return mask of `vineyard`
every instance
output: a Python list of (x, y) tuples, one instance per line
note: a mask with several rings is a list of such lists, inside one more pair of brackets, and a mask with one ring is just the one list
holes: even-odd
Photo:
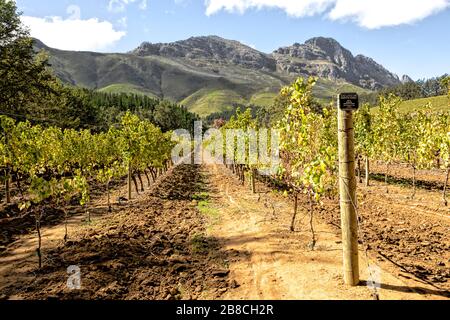
[[(380, 99), (377, 113), (373, 114), (369, 105), (364, 105), (355, 113), (355, 129), (357, 172), (360, 183), (365, 178), (365, 186), (369, 186), (371, 173), (370, 166), (371, 161), (376, 161), (378, 168), (382, 162), (385, 167), (383, 171), (387, 194), (389, 192), (388, 179), (393, 172), (392, 167), (405, 166), (410, 168), (412, 192), (409, 198), (414, 199), (417, 183), (416, 174), (417, 170), (430, 170), (436, 176), (430, 184), (442, 185), (442, 206), (448, 206), (447, 196), (450, 168), (450, 112), (432, 112), (429, 105), (416, 112), (404, 115), (398, 111), (402, 101), (394, 96)], [(285, 185), (295, 195), (299, 193), (308, 194), (314, 204), (320, 205), (322, 197), (335, 197), (337, 193), (338, 159), (338, 130), (336, 106), (324, 107), (320, 112), (314, 111), (312, 91), (315, 84), (314, 77), (307, 82), (301, 78), (291, 86), (283, 89), (279, 95), (290, 103), (282, 120), (275, 125), (279, 131), (281, 166), (278, 173), (271, 178)], [(253, 119), (249, 110), (242, 112), (238, 111), (222, 128), (221, 136), (225, 136), (228, 129), (254, 130), (256, 136), (266, 140), (263, 145), (270, 150), (259, 150), (252, 147), (247, 135), (243, 146), (248, 151), (244, 157), (236, 151), (238, 146), (235, 142), (232, 149), (224, 145), (220, 155), (225, 159), (231, 158), (233, 163), (230, 167), (243, 182), (248, 171), (253, 182), (253, 174), (258, 170), (268, 169), (262, 161), (253, 161), (254, 159), (265, 160), (262, 155), (273, 154), (274, 149), (270, 151), (271, 139), (257, 133), (268, 128), (259, 127), (257, 119)], [(215, 135), (205, 145), (215, 145)]]
[[(122, 119), (120, 126), (111, 128), (107, 133), (93, 134), (88, 131), (63, 130), (53, 127), (43, 128), (39, 126), (33, 126), (28, 122), (15, 123), (13, 119), (4, 116), (0, 117), (2, 135), (1, 144), (1, 167), (4, 186), (5, 201), (11, 211), (16, 206), (21, 212), (17, 220), (23, 219), (28, 215), (34, 215), (37, 232), (40, 239), (40, 225), (48, 206), (62, 208), (75, 199), (84, 207), (89, 220), (89, 212), (90, 190), (93, 184), (105, 184), (108, 195), (112, 179), (118, 179), (129, 171), (129, 179), (133, 180), (136, 192), (145, 190), (142, 175), (146, 176), (148, 185), (151, 177), (154, 182), (159, 173), (167, 168), (173, 144), (169, 136), (147, 121), (142, 121), (136, 116), (127, 113)], [(11, 204), (11, 186), (15, 182), (19, 200)], [(36, 251), (41, 265), (41, 251), (40, 244)], [(111, 211), (111, 200), (108, 196), (108, 207)], [(9, 241), (7, 235), (4, 243)]]
[[(208, 130), (202, 144), (188, 142), (181, 162), (172, 163), (173, 151), (177, 143), (172, 132), (164, 132), (153, 124), (129, 112), (122, 116), (119, 123), (100, 133), (18, 122), (6, 116), (0, 116), (0, 166), (3, 199), (0, 213), (1, 239), (0, 273), (4, 276), (0, 286), (2, 298), (163, 299), (253, 298), (371, 298), (368, 288), (344, 289), (341, 284), (339, 246), (340, 226), (338, 188), (338, 128), (336, 107), (332, 105), (317, 110), (312, 93), (316, 79), (300, 80), (281, 90), (280, 97), (288, 102), (283, 118), (274, 125), (278, 134), (267, 134), (269, 130), (249, 111), (239, 111), (219, 128)], [(375, 114), (367, 104), (356, 111), (354, 124), (358, 187), (356, 209), (358, 213), (360, 248), (368, 265), (378, 264), (385, 272), (388, 283), (373, 295), (383, 298), (441, 298), (450, 296), (450, 255), (448, 192), (450, 165), (450, 112), (434, 112), (427, 106), (411, 114), (399, 113), (400, 99), (392, 95), (380, 100)], [(83, 280), (82, 289), (73, 291), (65, 288), (66, 268), (72, 265), (81, 266)], [(181, 164), (203, 149), (203, 164)], [(307, 292), (319, 277), (324, 291), (318, 296)], [(395, 295), (388, 289), (395, 286), (419, 296)], [(293, 294), (296, 284), (303, 287), (303, 296)], [(228, 137), (229, 131), (245, 133), (239, 143), (240, 135)], [(362, 266), (363, 277), (370, 277), (366, 266)], [(322, 272), (308, 271), (312, 263)], [(270, 291), (267, 281), (278, 282), (271, 287)], [(270, 160), (280, 159), (275, 167)], [(303, 277), (294, 272), (302, 269)]]

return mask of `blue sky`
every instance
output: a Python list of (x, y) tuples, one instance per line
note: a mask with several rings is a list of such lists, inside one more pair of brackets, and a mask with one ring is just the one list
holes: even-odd
[(408, 74), (414, 79), (435, 76), (450, 72), (450, 0), (95, 0), (17, 0), (17, 5), (23, 13), (23, 21), (30, 27), (32, 35), (42, 40), (52, 47), (63, 49), (111, 52), (125, 52), (133, 49), (143, 41), (158, 42), (170, 42), (200, 35), (216, 35), (226, 38), (240, 41), (268, 54), (281, 46), (291, 45), (295, 42), (302, 43), (309, 38), (317, 36), (333, 37), (355, 54), (367, 55), (399, 75)]

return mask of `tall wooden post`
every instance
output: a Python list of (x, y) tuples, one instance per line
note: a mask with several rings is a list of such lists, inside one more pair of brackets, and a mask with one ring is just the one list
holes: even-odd
[(128, 165), (128, 200), (131, 200), (132, 196), (132, 175), (131, 160)]
[[(340, 204), (342, 235), (343, 255), (344, 280), (347, 285), (354, 286), (359, 285), (359, 268), (358, 245), (358, 224), (356, 212), (356, 188), (355, 165), (354, 137), (353, 120), (353, 110), (358, 108), (358, 99), (356, 94), (353, 96), (341, 94), (338, 99), (338, 123), (339, 157), (339, 176)], [(352, 99), (347, 99), (356, 96), (355, 105), (351, 106)]]
[(370, 161), (368, 157), (369, 156), (366, 156), (365, 161), (365, 186), (368, 187), (369, 187), (370, 183)]
[(11, 199), (10, 184), (11, 180), (9, 175), (6, 176), (5, 185), (6, 201), (7, 204), (9, 204), (11, 203)]
[(251, 171), (251, 183), (252, 193), (256, 193), (256, 171), (257, 173), (256, 169), (252, 168)]

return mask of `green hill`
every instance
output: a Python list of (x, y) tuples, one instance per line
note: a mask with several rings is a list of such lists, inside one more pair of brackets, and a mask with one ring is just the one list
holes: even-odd
[(249, 102), (254, 105), (266, 107), (271, 106), (277, 96), (277, 93), (273, 92), (258, 92), (251, 97)]
[(133, 94), (144, 95), (148, 96), (152, 98), (157, 98), (157, 96), (151, 92), (148, 91), (144, 88), (138, 86), (125, 83), (121, 83), (123, 84), (113, 84), (105, 87), (98, 90), (99, 92), (110, 93), (126, 93)]
[(403, 112), (410, 112), (418, 110), (430, 103), (433, 111), (450, 111), (450, 104), (449, 100), (447, 96), (436, 96), (438, 97), (433, 97), (404, 101), (400, 106), (400, 110)]
[[(399, 107), (400, 112), (408, 113), (416, 111), (425, 108), (429, 103), (432, 110), (437, 112), (440, 111), (450, 111), (450, 102), (448, 96), (438, 96), (434, 97), (409, 100), (403, 101)], [(373, 108), (373, 112), (377, 112), (378, 107)]]
[(213, 113), (229, 110), (235, 104), (247, 104), (247, 101), (240, 95), (236, 92), (231, 90), (223, 90), (205, 89), (201, 89), (185, 99), (180, 102), (183, 105), (187, 107), (190, 111), (198, 114), (201, 116), (206, 116)]
[[(230, 110), (233, 105), (254, 105), (264, 107), (268, 107), (272, 105), (281, 88), (281, 84), (279, 88), (266, 89), (254, 92), (251, 89), (249, 94), (245, 87), (221, 88), (214, 87), (210, 88), (206, 87), (197, 91), (185, 98), (178, 101), (168, 98), (185, 106), (192, 112), (194, 112), (204, 117), (210, 114)], [(338, 92), (349, 91), (349, 92), (368, 93), (371, 92), (362, 88), (343, 82), (335, 82), (320, 78), (314, 90), (314, 95), (322, 103), (327, 104), (332, 101)], [(123, 83), (124, 84), (113, 84), (98, 90), (102, 92), (142, 94), (152, 97), (157, 97), (155, 94), (142, 87), (135, 85)]]

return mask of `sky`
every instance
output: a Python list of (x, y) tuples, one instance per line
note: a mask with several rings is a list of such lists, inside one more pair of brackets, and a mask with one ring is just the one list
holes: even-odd
[(143, 42), (170, 42), (186, 39), (192, 36), (215, 35), (241, 42), (263, 52), (269, 53), (281, 47), (304, 42), (312, 37), (321, 36), (334, 38), (354, 54), (365, 54), (400, 76), (406, 74), (416, 80), (450, 73), (450, 0), (93, 0), (16, 0), (17, 5), (22, 14), (22, 22), (30, 28), (31, 35), (39, 39), (50, 47), (68, 50), (110, 52), (128, 52)]

